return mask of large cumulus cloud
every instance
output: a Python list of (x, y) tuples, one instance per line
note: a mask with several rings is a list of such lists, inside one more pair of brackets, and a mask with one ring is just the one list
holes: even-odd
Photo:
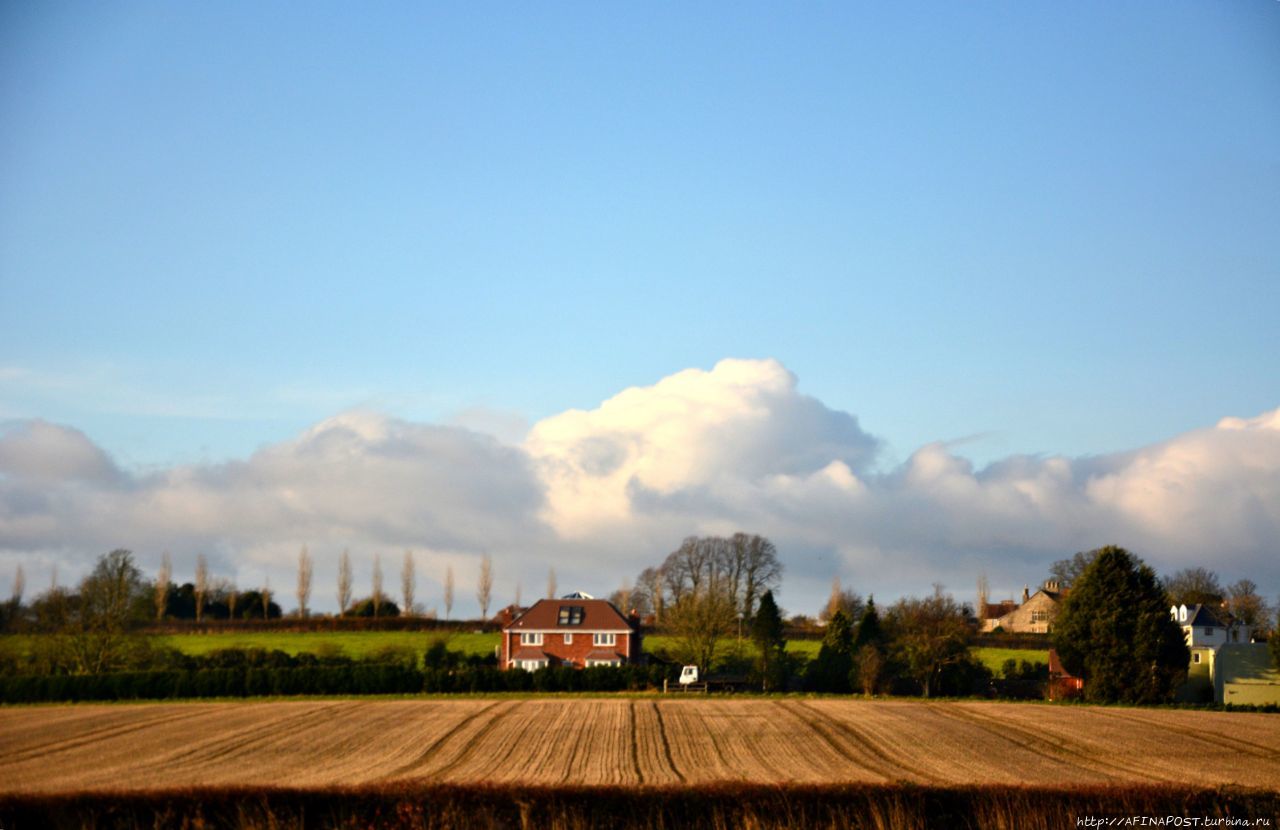
[(944, 443), (925, 445), (894, 468), (877, 467), (879, 442), (852, 417), (799, 392), (796, 378), (775, 360), (725, 360), (709, 370), (687, 369), (649, 386), (626, 389), (589, 411), (571, 410), (535, 423), (521, 445), (504, 443), (464, 428), (409, 423), (373, 413), (346, 413), (239, 462), (131, 475), (75, 429), (35, 421), (10, 424), (0, 435), (0, 558), (63, 558), (71, 567), (110, 547), (206, 551), (232, 571), (262, 573), (285, 583), (300, 543), (334, 551), (349, 546), (359, 555), (414, 547), (437, 576), (447, 562), (457, 564), (463, 583), (481, 552), (495, 556), (501, 593), (523, 580), (529, 597), (549, 566), (560, 572), (562, 584), (606, 593), (628, 575), (659, 559), (685, 535), (743, 529), (773, 536), (789, 565), (785, 596), (793, 609), (814, 606), (832, 575), (881, 595), (924, 591), (936, 580), (964, 592), (981, 570), (1001, 589), (1040, 578), (1051, 560), (1110, 541), (1130, 546), (1163, 570), (1203, 563), (1230, 577), (1249, 575), (1272, 593), (1280, 581), (1280, 409), (1250, 419), (1235, 418), (1130, 452), (1095, 457), (1017, 456), (978, 469)]

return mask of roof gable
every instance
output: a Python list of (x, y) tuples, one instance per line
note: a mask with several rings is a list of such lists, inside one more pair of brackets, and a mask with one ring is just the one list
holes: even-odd
[(1188, 609), (1187, 620), (1181, 625), (1192, 627), (1226, 627), (1226, 624), (1211, 607), (1202, 604), (1198, 604)]

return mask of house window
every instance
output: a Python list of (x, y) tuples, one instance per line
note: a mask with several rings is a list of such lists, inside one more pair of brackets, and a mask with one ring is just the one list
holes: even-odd
[(616, 646), (616, 634), (612, 633), (595, 633), (593, 636), (593, 645), (598, 646)]
[(543, 637), (542, 633), (520, 633), (520, 644), (526, 646), (539, 646), (543, 644)]
[(620, 661), (616, 660), (586, 660), (586, 667), (601, 666), (616, 666), (620, 665)]
[(1031, 619), (1033, 623), (1044, 623), (1048, 622), (1048, 612), (1045, 610), (1033, 610), (1032, 612)]
[(1201, 661), (1201, 655), (1199, 651), (1193, 652), (1192, 659), (1192, 663), (1199, 664)]
[(1214, 629), (1211, 627), (1206, 627), (1204, 630), (1204, 635), (1207, 637), (1212, 637), (1214, 633)]
[(580, 606), (563, 606), (559, 607), (558, 625), (581, 625), (584, 617), (584, 607)]
[(516, 664), (522, 669), (526, 671), (535, 671), (546, 666), (548, 664), (546, 660), (521, 660)]
[(565, 645), (570, 645), (573, 641), (573, 633), (565, 633), (563, 636), (563, 640)]

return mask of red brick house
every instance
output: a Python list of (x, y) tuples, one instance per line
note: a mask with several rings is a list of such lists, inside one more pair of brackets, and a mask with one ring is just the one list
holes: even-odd
[(504, 621), (499, 656), (500, 668), (534, 670), (548, 666), (569, 666), (579, 668), (598, 665), (620, 665), (639, 662), (642, 654), (638, 618), (624, 616), (612, 603), (582, 594), (575, 594), (559, 599), (542, 599), (521, 613)]

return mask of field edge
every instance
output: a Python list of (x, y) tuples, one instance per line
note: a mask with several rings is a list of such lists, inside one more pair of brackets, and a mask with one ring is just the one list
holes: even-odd
[(620, 828), (739, 827), (919, 828), (941, 826), (964, 828), (1028, 827), (1063, 828), (1080, 826), (1079, 818), (1192, 817), (1203, 827), (1208, 819), (1276, 821), (1280, 814), (1280, 790), (1227, 787), (1201, 788), (1179, 785), (1011, 786), (943, 786), (908, 784), (770, 784), (724, 783), (690, 786), (628, 786), (458, 785), (425, 782), (343, 787), (219, 787), (132, 791), (0, 795), (0, 827), (193, 827), (211, 828), (298, 827), (480, 828)]

